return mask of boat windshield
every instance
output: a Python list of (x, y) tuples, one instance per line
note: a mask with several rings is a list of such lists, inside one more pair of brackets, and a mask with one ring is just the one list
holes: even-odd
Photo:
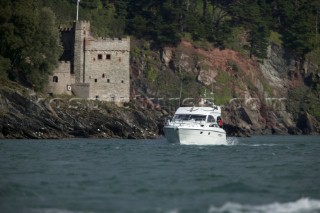
[(176, 114), (173, 119), (173, 121), (188, 121), (192, 120), (197, 121), (205, 121), (206, 119), (206, 115), (187, 114)]

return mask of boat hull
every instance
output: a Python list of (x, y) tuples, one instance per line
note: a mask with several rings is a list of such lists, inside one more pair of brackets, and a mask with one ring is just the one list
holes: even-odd
[(227, 145), (226, 136), (226, 134), (224, 130), (220, 128), (210, 127), (212, 128), (201, 128), (203, 129), (197, 128), (179, 127), (175, 126), (165, 126), (164, 129), (165, 136), (168, 141), (172, 143), (178, 143), (186, 145)]

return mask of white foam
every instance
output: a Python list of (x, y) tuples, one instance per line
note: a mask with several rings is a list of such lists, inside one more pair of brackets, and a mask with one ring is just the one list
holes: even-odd
[(293, 202), (284, 203), (280, 203), (276, 202), (271, 204), (261, 205), (253, 206), (255, 205), (244, 205), (236, 203), (228, 202), (222, 206), (220, 207), (211, 206), (209, 209), (208, 213), (315, 213), (320, 212), (320, 200), (311, 199), (307, 198), (303, 198)]
[(269, 143), (271, 144), (240, 144), (238, 145), (245, 146), (255, 147), (266, 146), (280, 146), (283, 144), (273, 144)]
[(238, 145), (239, 143), (238, 139), (235, 137), (227, 137), (227, 144), (230, 145)]
[(177, 209), (171, 209), (165, 212), (166, 213), (179, 213), (179, 210)]

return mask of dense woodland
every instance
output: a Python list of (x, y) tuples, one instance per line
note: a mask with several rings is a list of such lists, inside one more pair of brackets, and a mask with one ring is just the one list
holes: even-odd
[[(93, 26), (94, 33), (98, 36), (121, 37), (125, 35), (129, 35), (152, 42), (154, 48), (159, 48), (166, 46), (173, 46), (183, 39), (188, 39), (194, 41), (206, 41), (211, 43), (216, 47), (239, 50), (244, 49), (248, 52), (250, 57), (264, 58), (266, 54), (266, 49), (270, 41), (288, 48), (295, 52), (298, 58), (304, 58), (309, 54), (317, 56), (319, 49), (319, 22), (320, 0), (162, 0), (80, 0), (80, 20), (90, 20)], [(77, 0), (0, 0), (0, 75), (24, 84), (39, 90), (45, 85), (47, 77), (56, 64), (61, 53), (58, 28), (59, 25), (70, 26), (76, 17), (76, 8)], [(240, 40), (247, 40), (247, 45), (239, 46)]]

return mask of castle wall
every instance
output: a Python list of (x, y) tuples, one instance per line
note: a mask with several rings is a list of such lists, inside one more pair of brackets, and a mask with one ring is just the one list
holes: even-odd
[(60, 94), (67, 94), (71, 95), (71, 86), (75, 81), (74, 76), (70, 74), (70, 66), (71, 66), (70, 62), (60, 62), (58, 67), (53, 73), (53, 75), (50, 75), (47, 89), (47, 93)]
[(78, 98), (88, 99), (89, 96), (90, 86), (88, 83), (76, 83), (72, 85), (72, 92), (73, 92), (75, 96), (80, 97)]
[(86, 42), (90, 36), (90, 23), (86, 21), (78, 21), (80, 22), (76, 22), (74, 27), (75, 31), (74, 55), (74, 69), (76, 80), (76, 82), (83, 83), (84, 83), (84, 69), (85, 63), (84, 65), (85, 60), (85, 56), (84, 52), (86, 44)]
[(61, 94), (73, 94), (81, 98), (88, 99), (97, 99), (105, 101), (126, 102), (130, 101), (130, 80), (129, 67), (130, 45), (130, 38), (118, 39), (96, 39), (90, 36), (90, 23), (85, 21), (79, 21), (74, 24), (73, 28), (69, 29), (60, 29), (62, 43), (64, 50), (61, 60), (65, 59), (66, 62), (61, 62), (59, 66), (49, 78), (48, 93)]
[(88, 45), (86, 46), (86, 50), (90, 51), (96, 51), (100, 50), (102, 51), (106, 51), (110, 50), (111, 51), (120, 51), (124, 50), (125, 51), (130, 51), (130, 39), (128, 36), (127, 38), (117, 39), (108, 38), (102, 39), (104, 38), (94, 39), (88, 39)]
[(123, 102), (129, 102), (130, 86), (129, 66), (130, 46), (130, 38), (120, 40), (111, 40), (113, 39), (105, 40), (91, 41), (86, 47), (85, 77), (85, 81), (91, 84), (90, 90), (89, 99), (96, 99), (108, 101)]

